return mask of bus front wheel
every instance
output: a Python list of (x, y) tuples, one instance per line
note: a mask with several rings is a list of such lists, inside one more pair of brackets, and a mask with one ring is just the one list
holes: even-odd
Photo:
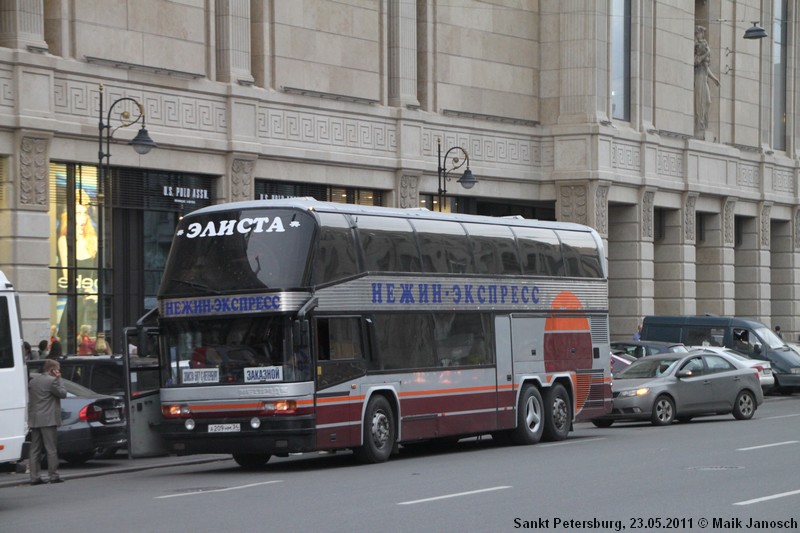
[(233, 458), (236, 463), (243, 468), (252, 469), (263, 467), (268, 462), (271, 457), (271, 454), (233, 454)]
[(560, 383), (556, 383), (549, 388), (545, 390), (544, 397), (545, 413), (543, 439), (549, 441), (560, 441), (567, 438), (571, 426), (572, 418), (572, 411), (570, 397), (566, 389)]
[(366, 463), (379, 463), (388, 460), (394, 448), (396, 439), (396, 431), (393, 411), (387, 399), (380, 395), (375, 395), (370, 400), (367, 406), (363, 427), (363, 445), (354, 449), (354, 455), (359, 462)]

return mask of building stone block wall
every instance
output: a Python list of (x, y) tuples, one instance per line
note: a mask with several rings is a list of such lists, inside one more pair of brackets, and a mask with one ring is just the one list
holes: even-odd
[[(758, 0), (660, 0), (631, 3), (631, 120), (614, 118), (611, 97), (613, 27), (607, 2), (572, 0), (442, 2), (435, 0), (248, 1), (244, 0), (9, 0), (0, 14), (0, 148), (4, 171), (0, 217), (0, 266), (8, 271), (26, 265), (26, 294), (33, 296), (47, 275), (49, 234), (16, 235), (14, 228), (38, 214), (41, 190), (34, 187), (20, 204), (20, 186), (29, 186), (20, 165), (28, 138), (47, 139), (45, 161), (97, 164), (98, 85), (104, 84), (107, 101), (131, 96), (144, 104), (149, 131), (160, 147), (143, 158), (122, 146), (137, 132), (121, 128), (115, 135), (112, 165), (204, 174), (216, 179), (217, 202), (251, 198), (258, 179), (380, 189), (386, 205), (412, 207), (437, 190), (436, 145), (465, 147), (479, 184), (468, 192), (451, 183), (447, 191), (469, 201), (520, 202), (551, 207), (557, 218), (593, 225), (608, 243), (612, 336), (628, 337), (642, 316), (657, 312), (734, 314), (751, 298), (759, 300), (747, 314), (780, 324), (788, 334), (800, 332), (798, 295), (800, 280), (794, 273), (800, 199), (796, 118), (798, 21), (789, 22), (786, 150), (772, 146), (773, 42), (741, 39), (750, 21), (772, 21), (773, 2)], [(703, 139), (693, 139), (694, 26), (705, 25), (719, 88), (712, 84), (708, 131)], [(757, 224), (743, 244), (735, 242), (735, 220)], [(47, 315), (43, 307), (27, 310), (26, 329)], [(664, 215), (663, 239), (656, 231), (655, 212)], [(789, 0), (791, 18), (800, 11), (800, 1)]]

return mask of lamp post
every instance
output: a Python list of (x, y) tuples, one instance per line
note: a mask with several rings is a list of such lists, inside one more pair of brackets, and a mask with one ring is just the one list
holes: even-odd
[[(104, 119), (104, 107), (103, 103), (104, 89), (102, 83), (99, 87), (99, 106), (98, 157), (99, 161), (98, 170), (97, 193), (98, 217), (97, 227), (98, 231), (97, 253), (98, 269), (97, 291), (98, 305), (98, 314), (96, 335), (105, 330), (104, 324), (105, 314), (105, 269), (104, 246), (105, 237), (104, 232), (106, 180), (110, 174), (110, 142), (116, 130), (124, 127), (128, 127), (141, 122), (141, 128), (135, 138), (129, 142), (139, 155), (146, 155), (156, 144), (150, 137), (145, 126), (145, 117), (143, 105), (132, 97), (121, 97), (112, 102)], [(113, 129), (111, 123), (114, 107), (124, 102), (129, 102), (138, 114), (133, 117), (127, 109), (120, 111), (116, 119), (120, 124)]]
[[(478, 181), (469, 168), (469, 156), (466, 150), (459, 146), (454, 146), (447, 150), (442, 158), (441, 149), (441, 139), (437, 138), (437, 144), (438, 166), (437, 170), (438, 174), (438, 210), (442, 213), (442, 205), (447, 194), (446, 183), (449, 179), (448, 174), (452, 171), (459, 169), (466, 164), (466, 169), (462, 177), (457, 180), (465, 189), (472, 189)], [(463, 154), (463, 160), (457, 156), (451, 156), (452, 151), (457, 151)], [(452, 164), (451, 168), (447, 169), (447, 160), (449, 156)]]

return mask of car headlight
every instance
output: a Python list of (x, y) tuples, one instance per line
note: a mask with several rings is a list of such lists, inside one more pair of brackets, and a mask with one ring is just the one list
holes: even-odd
[(646, 387), (634, 389), (623, 391), (619, 393), (619, 397), (630, 397), (641, 396), (645, 395), (649, 393), (650, 389)]

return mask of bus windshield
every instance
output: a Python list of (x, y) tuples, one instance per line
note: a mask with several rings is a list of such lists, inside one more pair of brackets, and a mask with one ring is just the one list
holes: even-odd
[(310, 359), (303, 352), (293, 353), (291, 342), (290, 321), (287, 316), (267, 316), (240, 318), (224, 318), (205, 320), (170, 320), (163, 324), (163, 336), (164, 348), (167, 358), (163, 374), (166, 387), (185, 387), (217, 385), (232, 385), (300, 381), (309, 381), (311, 377)]
[(256, 209), (245, 211), (213, 211), (203, 215), (184, 218), (178, 226), (160, 289), (160, 297), (193, 296), (204, 294), (239, 293), (257, 290), (293, 289), (304, 286), (315, 224), (314, 218), (304, 211), (290, 209), (268, 210)]

